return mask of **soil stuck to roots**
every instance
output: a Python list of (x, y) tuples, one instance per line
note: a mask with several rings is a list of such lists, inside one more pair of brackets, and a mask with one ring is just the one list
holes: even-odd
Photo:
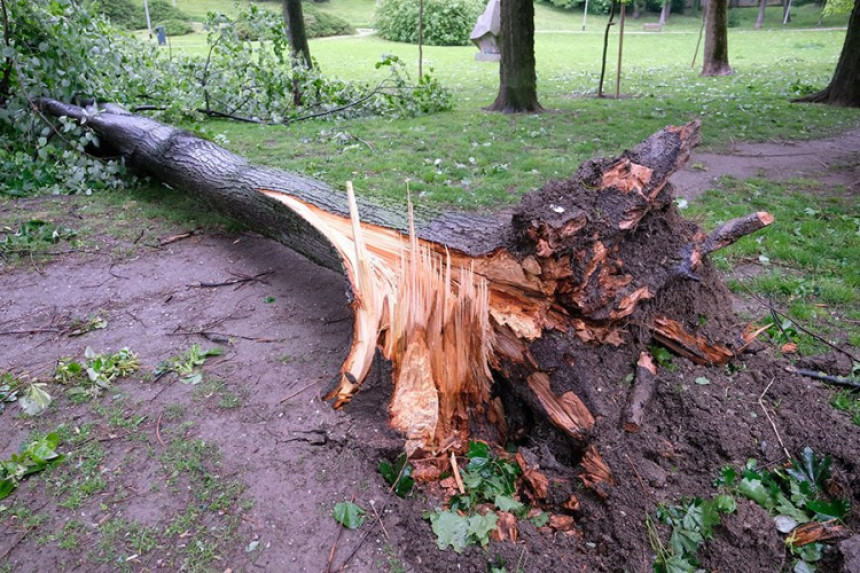
[[(570, 353), (569, 381), (596, 416), (593, 442), (614, 476), (615, 485), (604, 490), (605, 498), (582, 485), (546, 426), (536, 425), (520, 440), (524, 455), (550, 478), (551, 499), (577, 495), (579, 509), (546, 508), (552, 513), (572, 515), (575, 528), (565, 533), (540, 528), (521, 519), (516, 543), (492, 541), (487, 549), (469, 547), (461, 554), (439, 550), (423, 512), (442, 506), (438, 487), (428, 486), (406, 500), (392, 496), (377, 470), (378, 461), (395, 459), (404, 440), (388, 428), (389, 381), (380, 363), (351, 405), (337, 413), (318, 398), (331, 386), (349, 346), (352, 322), (342, 278), (308, 263), (280, 245), (254, 235), (207, 231), (162, 245), (188, 228), (133, 216), (120, 232), (88, 235), (84, 250), (7, 264), (0, 276), (0, 371), (50, 381), (57, 359), (129, 347), (141, 360), (139, 373), (116, 381), (98, 397), (82, 403), (57, 384), (48, 384), (55, 403), (39, 418), (22, 417), (11, 403), (0, 416), (0, 458), (6, 459), (37, 433), (61, 429), (64, 462), (24, 480), (15, 492), (0, 503), (0, 571), (86, 570), (129, 571), (217, 570), (334, 571), (346, 562), (352, 571), (487, 571), (493, 565), (515, 570), (650, 571), (655, 554), (645, 522), (660, 504), (715, 494), (714, 480), (725, 465), (740, 467), (752, 457), (763, 467), (777, 468), (807, 447), (833, 457), (834, 487), (850, 499), (853, 508), (844, 525), (855, 532), (860, 524), (860, 443), (849, 417), (829, 406), (830, 390), (818, 382), (792, 374), (766, 350), (742, 355), (724, 368), (706, 368), (677, 357), (659, 367), (657, 388), (639, 433), (621, 430), (621, 413), (628, 397), (633, 354), (596, 351), (582, 343)], [(708, 571), (777, 571), (794, 565), (768, 514), (739, 496), (737, 513), (724, 518), (698, 555), (701, 566)], [(726, 290), (699, 292), (668, 288), (659, 307), (673, 306), (679, 319), (719, 340), (736, 335), (734, 321), (700, 319), (732, 305)], [(72, 227), (99, 224), (86, 218), (86, 198), (51, 198), (9, 202), (0, 207), (4, 226), (40, 217)], [(202, 364), (200, 381), (153, 373), (161, 362), (187, 351), (192, 344), (226, 351)], [(342, 531), (331, 516), (335, 503), (352, 500), (367, 511), (362, 528)], [(107, 325), (73, 337), (75, 319), (105, 318)], [(824, 553), (827, 570), (841, 571), (843, 556), (834, 545)], [(112, 207), (98, 219), (120, 221), (124, 208)], [(664, 544), (669, 531), (657, 525)]]

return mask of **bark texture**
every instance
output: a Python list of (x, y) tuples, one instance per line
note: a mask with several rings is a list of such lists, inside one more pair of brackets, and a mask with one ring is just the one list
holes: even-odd
[(706, 23), (704, 57), (702, 76), (721, 76), (730, 75), (734, 73), (729, 64), (727, 32), (727, 0), (708, 0), (705, 7), (705, 17)]
[(543, 111), (537, 97), (534, 46), (534, 8), (532, 0), (501, 0), (501, 11), (500, 47), (501, 53), (499, 90), (496, 100), (486, 109), (504, 113), (537, 112)]
[(283, 14), (293, 57), (302, 61), (307, 68), (312, 68), (312, 62), (306, 32), (301, 0), (282, 0), (283, 10)]
[(800, 102), (825, 103), (836, 106), (849, 107), (860, 107), (860, 0), (855, 0), (849, 21), (846, 37), (834, 75), (829, 85), (822, 91), (794, 100)]
[[(473, 436), (504, 442), (522, 438), (538, 427), (562, 439), (552, 441), (565, 459), (581, 463), (589, 483), (599, 494), (612, 485), (612, 475), (590, 440), (606, 411), (599, 388), (610, 362), (625, 368), (637, 360), (648, 345), (658, 343), (702, 365), (724, 364), (746, 344), (731, 312), (724, 286), (709, 264), (706, 255), (773, 221), (765, 212), (738, 218), (707, 234), (678, 215), (667, 178), (684, 164), (699, 139), (699, 123), (665, 128), (619, 157), (586, 161), (570, 179), (552, 182), (526, 196), (511, 214), (414, 213), (354, 199), (302, 176), (259, 166), (186, 132), (106, 105), (97, 112), (47, 99), (38, 103), (46, 114), (74, 118), (94, 130), (111, 153), (123, 156), (131, 168), (194, 194), (223, 213), (287, 245), (316, 262), (347, 274), (353, 290), (355, 322), (352, 346), (337, 385), (328, 396), (340, 408), (359, 390), (377, 350), (391, 361), (394, 386), (390, 407), (391, 423), (406, 436), (406, 450), (421, 460), (415, 475), (431, 478), (439, 473), (438, 454), (463, 450)], [(648, 393), (643, 386), (630, 413), (634, 425), (642, 424)]]

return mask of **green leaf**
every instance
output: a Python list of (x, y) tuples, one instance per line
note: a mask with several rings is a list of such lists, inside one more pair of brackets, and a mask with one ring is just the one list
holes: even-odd
[(694, 382), (698, 385), (708, 385), (711, 383), (709, 379), (705, 377), (697, 377)]
[(365, 510), (359, 506), (351, 502), (339, 502), (334, 506), (333, 513), (333, 518), (340, 524), (350, 529), (356, 529), (362, 525), (364, 518)]
[(752, 500), (764, 508), (769, 510), (774, 508), (774, 503), (769, 491), (759, 479), (752, 479), (744, 477), (738, 485), (738, 493)]
[(468, 518), (468, 538), (481, 544), (482, 547), (486, 547), (489, 542), (489, 538), (491, 533), (496, 530), (498, 520), (498, 516), (493, 512), (489, 512), (485, 515), (473, 515)]
[(522, 503), (509, 496), (500, 494), (495, 497), (494, 504), (499, 510), (509, 512), (516, 514), (519, 514), (525, 510), (526, 506)]
[(407, 458), (405, 454), (401, 454), (397, 459), (393, 465), (384, 460), (379, 463), (378, 468), (384, 479), (388, 484), (393, 486), (394, 493), (399, 497), (405, 497), (411, 490), (414, 485), (414, 480), (411, 476), (412, 466), (407, 463)]
[(52, 398), (45, 389), (47, 385), (43, 383), (33, 383), (28, 388), (26, 394), (19, 399), (19, 404), (23, 410), (27, 415), (34, 416), (41, 414), (52, 403)]
[(469, 521), (455, 512), (447, 510), (434, 512), (430, 514), (431, 528), (437, 537), (437, 547), (443, 551), (450, 545), (457, 553), (461, 553), (468, 546), (469, 525)]
[(828, 502), (824, 500), (812, 500), (806, 503), (806, 509), (815, 513), (817, 519), (821, 519), (825, 520), (833, 518), (843, 520), (848, 514), (850, 510), (850, 505), (847, 500), (838, 499)]
[(545, 526), (549, 521), (549, 515), (545, 512), (541, 512), (540, 514), (536, 515), (530, 519), (531, 522), (534, 526), (539, 528)]
[(10, 495), (16, 489), (17, 485), (16, 481), (11, 478), (0, 479), (0, 499), (4, 499)]

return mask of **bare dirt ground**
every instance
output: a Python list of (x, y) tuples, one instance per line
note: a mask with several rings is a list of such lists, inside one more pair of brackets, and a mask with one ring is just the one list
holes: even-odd
[[(606, 408), (598, 444), (618, 483), (605, 501), (584, 490), (573, 534), (555, 533), (521, 521), (517, 543), (492, 541), (488, 549), (468, 548), (462, 555), (438, 549), (423, 512), (441, 504), (432, 486), (404, 500), (390, 494), (376, 467), (380, 460), (394, 460), (403, 441), (387, 427), (388, 383), (381, 363), (354, 402), (338, 413), (320, 399), (336, 377), (351, 340), (351, 317), (342, 278), (309, 263), (278, 244), (250, 233), (209, 229), (164, 245), (164, 239), (189, 231), (189, 227), (125, 213), (116, 205), (100, 215), (100, 221), (125, 220), (121, 233), (99, 232), (97, 222), (81, 250), (6, 264), (0, 273), (0, 371), (49, 380), (58, 358), (82, 357), (87, 346), (102, 353), (128, 347), (140, 357), (140, 372), (115, 382), (96, 399), (76, 404), (59, 385), (48, 385), (56, 400), (44, 415), (29, 419), (10, 406), (0, 417), (0, 459), (6, 459), (35, 434), (62, 428), (64, 461), (28, 479), (0, 505), (0, 571), (176, 571), (323, 571), (345, 568), (354, 571), (487, 571), (491, 565), (528, 571), (573, 570), (650, 571), (653, 556), (644, 519), (661, 502), (714, 494), (713, 480), (725, 464), (741, 465), (750, 457), (772, 467), (785, 460), (783, 448), (795, 453), (807, 446), (834, 456), (835, 482), (853, 502), (847, 526), (857, 532), (860, 519), (860, 442), (856, 425), (828, 405), (829, 390), (814, 381), (789, 374), (765, 352), (741, 358), (731, 372), (694, 366), (678, 358), (679, 369), (663, 374), (644, 429), (634, 436), (618, 432), (616, 413), (628, 391), (609, 370), (597, 389)], [(692, 199), (720, 175), (813, 178), (857, 190), (860, 131), (827, 140), (787, 144), (737, 145), (731, 155), (698, 154), (673, 182), (681, 195)], [(792, 565), (770, 518), (757, 506), (739, 499), (739, 512), (726, 518), (699, 557), (709, 571), (777, 571)], [(74, 227), (88, 214), (86, 197), (12, 200), (0, 205), (0, 224), (12, 226), (39, 216)], [(219, 346), (226, 352), (205, 362), (199, 384), (186, 384), (175, 374), (155, 375), (156, 365), (197, 343), (204, 349)], [(368, 512), (360, 530), (342, 530), (331, 516), (334, 504), (352, 499)], [(827, 571), (850, 570), (851, 544), (826, 553)], [(108, 327), (69, 337), (74, 319), (106, 318)], [(836, 161), (854, 166), (831, 175), (825, 168)], [(249, 278), (235, 285), (204, 286)], [(538, 439), (523, 446), (539, 450)], [(708, 385), (691, 383), (705, 376)]]

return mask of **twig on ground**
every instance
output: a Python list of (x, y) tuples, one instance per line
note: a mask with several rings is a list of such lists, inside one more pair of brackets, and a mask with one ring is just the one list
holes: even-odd
[(774, 422), (767, 409), (763, 401), (764, 397), (776, 379), (773, 377), (759, 397), (758, 402), (767, 419), (771, 425), (778, 441), (789, 462), (794, 461), (791, 455), (787, 450)]
[(834, 350), (847, 356), (856, 362), (860, 362), (860, 359), (849, 352), (830, 342), (806, 328), (796, 320), (781, 312), (776, 310), (773, 304), (759, 296), (742, 283), (740, 283), (747, 293), (765, 307), (769, 309), (778, 316), (785, 318), (791, 321), (793, 325), (806, 334), (823, 343)]
[(197, 234), (198, 229), (194, 229), (189, 232), (175, 235), (168, 237), (164, 239), (159, 242), (158, 246), (165, 246), (191, 237)]
[(380, 512), (377, 511), (375, 505), (371, 502), (371, 508), (375, 516), (377, 521), (379, 522), (382, 529), (384, 535), (390, 544), (391, 543), (391, 539), (386, 529)]
[(36, 526), (32, 526), (27, 528), (1, 555), (0, 553), (0, 563), (11, 553), (13, 549), (23, 541)]
[(644, 494), (653, 502), (656, 504), (656, 500), (652, 492), (647, 489), (642, 478), (637, 469), (627, 453), (624, 456), (630, 466), (636, 477)]
[[(333, 544), (331, 548), (327, 563), (326, 569), (326, 573), (331, 573), (332, 569), (332, 565), (339, 540), (341, 536), (342, 532), (344, 528), (343, 524), (338, 523), (338, 531)], [(356, 496), (352, 496), (350, 502), (353, 503)]]
[(17, 335), (42, 334), (40, 333), (58, 333), (62, 331), (60, 329), (52, 328), (37, 328), (33, 329), (15, 330), (4, 331), (0, 331), (0, 336)]
[(265, 272), (259, 273), (253, 276), (235, 275), (241, 278), (225, 280), (227, 281), (210, 283), (206, 282), (199, 282), (188, 285), (188, 288), (213, 288), (236, 285), (254, 281), (265, 282), (259, 280), (261, 277), (269, 275), (274, 272), (270, 270)]
[(854, 379), (837, 376), (829, 375), (825, 373), (804, 369), (800, 369), (788, 366), (787, 371), (795, 373), (824, 382), (828, 384), (844, 387), (856, 391), (860, 391), (860, 381)]
[(320, 378), (315, 381), (307, 384), (298, 390), (281, 399), (279, 402), (281, 404), (288, 401), (297, 396), (306, 390), (319, 383), (319, 382), (325, 378)]
[(163, 411), (159, 416), (156, 423), (155, 430), (155, 434), (158, 441), (163, 447), (166, 447), (166, 443), (162, 440), (160, 429), (161, 422), (164, 414), (163, 415)]
[(460, 495), (465, 495), (465, 490), (461, 475), (460, 474), (458, 463), (457, 463), (455, 454), (452, 450), (451, 455), (451, 461), (452, 473), (454, 477)]

